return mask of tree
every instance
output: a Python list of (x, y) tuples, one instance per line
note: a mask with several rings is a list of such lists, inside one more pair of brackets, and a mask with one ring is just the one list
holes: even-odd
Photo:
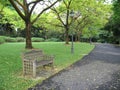
[(107, 40), (109, 41), (107, 42), (114, 43), (120, 44), (120, 34), (119, 36), (120, 30), (120, 1), (118, 0), (114, 0), (113, 3), (113, 8), (112, 9), (113, 11), (109, 19), (109, 22), (105, 25), (104, 29), (106, 30), (107, 34), (108, 37), (106, 38), (111, 38)]
[[(61, 24), (61, 25), (58, 26), (60, 27), (66, 28), (65, 29), (65, 38), (66, 44), (69, 44), (69, 27), (71, 23), (69, 21), (69, 14), (71, 10), (70, 5), (71, 5), (73, 0), (63, 0), (63, 2), (58, 6), (60, 7), (55, 7), (51, 8), (51, 9), (56, 16), (57, 16), (57, 18)], [(59, 25), (55, 25), (57, 26)]]
[(89, 16), (85, 16), (81, 17), (81, 18), (76, 20), (76, 22), (74, 26), (75, 28), (75, 32), (76, 36), (75, 37), (75, 41), (80, 41), (80, 37), (82, 34), (83, 29), (89, 24), (90, 24), (89, 21), (86, 21), (88, 17)]
[[(26, 35), (26, 47), (24, 48), (28, 49), (32, 49), (33, 48), (31, 40), (31, 28), (32, 26), (43, 13), (57, 3), (59, 0), (57, 0), (52, 3), (51, 4), (50, 0), (30, 0), (32, 1), (26, 0), (9, 0), (9, 1), (12, 5), (18, 14), (22, 19), (25, 23)], [(38, 3), (42, 5), (40, 6), (42, 9), (36, 16), (35, 18), (31, 18), (33, 17), (35, 7), (39, 4)], [(44, 7), (44, 5), (48, 6), (44, 8), (41, 7)]]
[(12, 7), (10, 3), (6, 0), (1, 0), (0, 3), (0, 35), (14, 36), (15, 34), (14, 28), (13, 25), (13, 21), (12, 23), (13, 20), (16, 21), (12, 18), (16, 18), (17, 14), (16, 16), (16, 12), (12, 11), (11, 7)]
[[(93, 25), (93, 23), (100, 27), (104, 25), (107, 22), (106, 15), (108, 13), (107, 9), (108, 7), (105, 3), (104, 5), (104, 0), (98, 0), (100, 1), (92, 0), (73, 0), (75, 1), (71, 0), (63, 0), (62, 4), (61, 2), (59, 6), (60, 7), (55, 7), (51, 8), (53, 12), (57, 17), (54, 19), (56, 19), (61, 23), (56, 23), (59, 24), (55, 26), (63, 27), (65, 30), (66, 44), (70, 43), (69, 42), (69, 34), (70, 28), (72, 28), (72, 32), (74, 32), (78, 35), (75, 37), (79, 38), (81, 33), (83, 29), (90, 26), (91, 25)], [(73, 19), (68, 18), (70, 17), (69, 15), (72, 10), (74, 10), (75, 15)]]
[(92, 0), (82, 0), (80, 1), (76, 0), (72, 3), (71, 7), (75, 10), (73, 11), (79, 11), (80, 13), (80, 17), (77, 18), (74, 22), (74, 28), (76, 35), (76, 40), (79, 41), (80, 41), (80, 35), (82, 35), (83, 30), (90, 27), (90, 26), (99, 28), (103, 27), (108, 20), (106, 19), (108, 19), (107, 16), (108, 18), (107, 14), (108, 14), (110, 9), (109, 5), (105, 4), (104, 5), (104, 0), (98, 0), (100, 1)]
[(113, 4), (114, 8), (113, 6), (113, 23), (112, 28), (113, 34), (117, 42), (120, 44), (120, 0), (115, 0)]

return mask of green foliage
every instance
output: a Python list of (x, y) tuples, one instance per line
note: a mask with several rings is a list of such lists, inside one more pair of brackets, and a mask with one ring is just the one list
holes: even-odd
[(100, 1), (92, 0), (83, 0), (77, 1), (79, 0), (74, 0), (73, 5), (72, 3), (72, 7), (73, 7), (75, 11), (79, 11), (81, 14), (82, 15), (81, 20), (86, 16), (88, 17), (84, 20), (82, 21), (89, 24), (90, 25), (94, 23), (95, 24), (99, 26), (103, 26), (107, 21), (108, 15), (111, 10), (111, 5), (105, 4), (102, 2), (101, 1), (101, 0)]
[[(103, 4), (103, 0), (102, 1), (100, 0), (96, 2), (96, 0), (75, 0), (71, 3), (70, 7), (66, 7), (65, 3), (63, 2), (58, 4), (60, 5), (56, 7), (57, 12), (58, 11), (60, 18), (58, 19), (58, 14), (52, 11), (44, 13), (41, 16), (40, 14), (40, 18), (38, 18), (37, 22), (35, 22), (34, 26), (35, 26), (31, 31), (33, 37), (41, 37), (46, 39), (47, 38), (59, 38), (61, 40), (65, 40), (63, 36), (65, 32), (65, 30), (64, 32), (67, 22), (66, 23), (67, 17), (67, 15), (66, 11), (69, 10), (69, 13), (72, 10), (76, 13), (80, 12), (81, 16), (80, 17), (75, 19), (75, 21), (73, 20), (74, 25), (69, 25), (67, 26), (72, 29), (70, 30), (73, 31), (73, 29), (75, 33), (79, 33), (86, 28), (90, 26), (96, 27), (96, 26), (100, 28), (107, 22), (108, 16), (110, 11), (111, 5)], [(8, 5), (10, 8), (7, 7), (4, 8), (3, 16), (4, 16), (1, 21), (3, 23), (8, 23), (12, 24), (14, 31), (17, 28), (21, 28), (19, 29), (18, 29), (19, 35), (15, 35), (21, 37), (27, 35), (24, 33), (26, 32), (22, 33), (23, 31), (22, 31), (25, 26), (23, 21), (19, 15), (17, 14), (15, 10), (10, 7), (10, 4), (8, 4)], [(31, 20), (35, 19), (36, 16), (38, 16), (34, 13), (31, 14), (33, 14), (31, 18)], [(71, 20), (70, 17), (68, 17), (68, 24), (70, 24)], [(68, 6), (70, 0), (65, 0), (65, 1)], [(61, 19), (63, 21), (64, 25), (61, 23)], [(1, 2), (2, 4), (4, 0), (2, 0)], [(3, 3), (8, 3), (7, 1)], [(12, 34), (12, 36), (16, 36), (14, 35)], [(85, 32), (84, 35), (85, 33), (87, 37), (87, 35)], [(80, 24), (78, 23), (79, 21), (80, 23)], [(2, 7), (1, 5), (0, 7)], [(70, 27), (68, 26), (72, 26)], [(68, 15), (69, 16), (69, 14)]]
[(45, 40), (42, 38), (32, 37), (32, 42), (43, 42)]
[(114, 37), (115, 37), (117, 42), (120, 44), (120, 0), (116, 0), (115, 2), (114, 0), (113, 7), (114, 5), (113, 10), (114, 14), (113, 15), (113, 24), (114, 22), (113, 27), (112, 29), (114, 30), (112, 30), (113, 32)]
[(0, 36), (0, 44), (4, 43), (5, 41), (5, 37), (4, 36)]
[[(70, 30), (64, 31), (64, 34), (65, 32), (67, 37), (67, 34), (66, 32), (72, 33), (76, 33), (76, 34), (79, 38), (81, 33), (82, 35), (82, 31), (90, 26), (96, 27), (100, 29), (101, 28), (108, 22), (109, 13), (111, 12), (111, 5), (105, 4), (104, 1), (98, 0), (100, 1), (92, 0), (73, 0), (75, 1), (70, 0), (66, 0), (59, 5), (61, 6), (56, 7), (56, 10), (52, 10), (54, 11), (50, 13), (54, 13), (52, 14), (58, 17), (48, 21), (52, 22), (50, 23), (59, 27), (63, 27), (60, 29), (64, 28), (64, 30), (66, 30), (66, 26)], [(69, 14), (72, 10), (74, 11), (74, 15), (73, 20), (70, 18)], [(100, 33), (94, 30), (93, 32), (92, 30), (92, 36), (94, 33), (94, 37), (98, 37), (98, 34), (95, 33)], [(69, 1), (72, 1), (72, 2), (69, 7), (69, 5), (67, 5), (71, 2)], [(87, 35), (85, 32), (84, 35), (86, 34), (87, 37)], [(68, 10), (69, 12), (67, 12)], [(62, 21), (64, 22), (61, 22)]]
[(20, 17), (19, 15), (18, 17), (18, 15), (15, 11), (10, 9), (6, 7), (4, 10), (4, 17), (2, 19), (2, 23), (7, 23), (8, 22), (14, 25), (15, 28), (22, 28), (23, 30), (24, 26), (24, 23)]
[(57, 42), (62, 41), (58, 38), (51, 38), (44, 41), (48, 42)]
[(16, 38), (4, 36), (0, 36), (0, 43), (9, 42), (24, 42), (25, 40), (25, 38), (21, 37), (16, 37)]
[(120, 23), (120, 1), (119, 0), (115, 0), (113, 4), (113, 19), (115, 23)]
[(51, 38), (57, 38), (61, 40), (64, 40), (63, 34), (64, 36), (64, 34), (61, 29), (60, 31), (58, 30), (49, 30), (46, 34), (46, 35), (48, 39)]
[(21, 37), (17, 37), (16, 40), (18, 42), (24, 42), (25, 40), (25, 38)]
[[(9, 4), (8, 0), (0, 0), (0, 16), (3, 12), (4, 8), (10, 6), (10, 2)], [(1, 20), (1, 16), (0, 18)]]
[[(38, 79), (35, 80), (30, 78), (26, 78), (22, 77), (22, 63), (21, 54), (24, 49), (24, 43), (5, 43), (0, 45), (0, 90), (26, 90), (30, 87), (34, 85), (38, 82), (40, 83), (41, 81), (41, 79), (38, 80)], [(51, 54), (55, 56), (55, 62), (54, 60), (55, 69), (59, 70), (58, 71), (66, 67), (67, 67), (78, 60), (80, 60), (84, 55), (89, 53), (93, 48), (95, 46), (85, 43), (75, 43), (75, 51), (74, 55), (71, 55), (70, 50), (71, 46), (69, 45), (64, 45), (64, 43), (60, 42), (46, 42), (42, 43), (43, 42), (39, 43), (33, 43), (34, 47), (39, 48), (43, 50), (45, 54)]]
[(120, 1), (118, 0), (112, 1), (114, 2), (113, 5), (113, 9), (112, 7), (113, 13), (109, 19), (109, 22), (105, 25), (104, 29), (107, 30), (108, 34), (107, 32), (107, 38), (111, 38), (107, 40), (111, 43), (113, 43), (120, 44)]
[(5, 42), (16, 42), (16, 38), (9, 37), (5, 37)]
[(16, 36), (16, 31), (15, 30), (16, 28), (20, 28), (23, 29), (24, 27), (24, 23), (23, 22), (14, 10), (9, 7), (5, 6), (7, 7), (4, 7), (4, 8), (1, 15), (0, 16), (0, 35), (12, 36)]

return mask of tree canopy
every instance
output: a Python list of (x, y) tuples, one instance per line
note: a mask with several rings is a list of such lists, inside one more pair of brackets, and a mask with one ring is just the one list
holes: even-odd
[[(74, 34), (74, 38), (76, 38), (76, 41), (80, 41), (80, 38), (83, 37), (88, 38), (92, 36), (96, 38), (99, 38), (99, 35), (104, 34), (105, 34), (104, 31), (100, 31), (100, 29), (104, 27), (104, 25), (108, 25), (105, 23), (109, 23), (107, 24), (112, 25), (111, 36), (113, 32), (113, 35), (117, 38), (118, 38), (118, 34), (117, 36), (119, 30), (115, 29), (115, 28), (120, 26), (119, 25), (114, 23), (119, 23), (119, 12), (118, 14), (119, 9), (116, 9), (120, 7), (117, 7), (115, 10), (115, 7), (112, 9), (114, 12), (111, 11), (111, 7), (112, 5), (110, 4), (105, 0), (60, 0), (62, 2), (58, 2), (58, 0), (54, 0), (54, 2), (50, 0), (6, 0), (9, 3), (7, 4), (2, 4), (4, 5), (8, 5), (4, 7), (4, 17), (1, 19), (2, 23), (7, 19), (7, 22), (11, 23), (15, 28), (19, 28), (23, 29), (25, 26), (26, 34), (26, 48), (32, 48), (31, 38), (31, 34), (34, 36), (39, 36), (39, 35), (37, 32), (37, 35), (33, 34), (33, 32), (34, 30), (31, 31), (31, 27), (35, 28), (37, 29), (39, 33), (43, 32), (43, 35), (40, 35), (40, 36), (45, 37), (46, 37), (44, 33), (47, 32), (45, 33), (57, 34), (59, 31), (59, 34), (64, 34), (60, 36), (62, 36), (62, 41), (65, 36), (66, 45), (67, 44), (68, 44), (71, 37), (71, 32), (75, 33)], [(74, 16), (72, 19), (70, 16), (71, 11), (74, 11)], [(118, 0), (114, 1), (113, 6), (115, 6), (117, 1)], [(52, 35), (50, 36), (55, 36), (59, 37), (59, 35)], [(92, 29), (90, 32), (89, 28), (93, 28)], [(2, 7), (1, 10), (3, 10)], [(113, 30), (114, 27), (115, 30)], [(117, 34), (114, 33), (118, 32), (117, 33)], [(6, 8), (9, 7), (11, 8)], [(34, 23), (34, 27), (33, 25)]]
[(113, 3), (113, 9), (112, 7), (113, 13), (109, 19), (109, 22), (105, 25), (105, 29), (108, 31), (108, 35), (111, 36), (111, 42), (115, 43), (119, 43), (120, 45), (120, 1), (118, 0), (114, 0)]
[[(36, 22), (41, 15), (50, 8), (58, 2), (60, 0), (57, 0), (53, 2), (52, 2), (49, 0), (31, 0), (33, 1), (25, 0), (9, 0), (9, 1), (14, 8), (18, 14), (22, 19), (25, 23), (26, 35), (26, 48), (29, 49), (33, 48), (31, 40), (31, 29), (32, 25)], [(32, 18), (33, 16), (31, 15), (34, 15), (34, 10), (35, 8), (38, 4), (39, 3), (41, 8), (39, 8), (43, 10), (40, 10), (36, 16), (37, 17)], [(46, 7), (44, 7), (45, 4)]]

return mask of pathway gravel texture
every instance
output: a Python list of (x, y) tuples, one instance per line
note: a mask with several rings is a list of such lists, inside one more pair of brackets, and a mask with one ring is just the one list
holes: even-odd
[(29, 90), (120, 90), (120, 47), (108, 44), (96, 44), (96, 46), (94, 50), (88, 55), (86, 56), (81, 60), (77, 62), (76, 63), (55, 75), (51, 77), (44, 81), (43, 82), (42, 84), (37, 84), (37, 85), (33, 87), (28, 89)]

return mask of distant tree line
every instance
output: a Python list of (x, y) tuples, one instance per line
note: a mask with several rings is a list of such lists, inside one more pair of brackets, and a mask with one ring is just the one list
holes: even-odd
[[(59, 5), (60, 6), (55, 6), (55, 5), (58, 1), (56, 0), (52, 5), (52, 2), (48, 0), (51, 5), (46, 7), (40, 12), (42, 13), (36, 14), (33, 10), (37, 4), (38, 3), (42, 4), (41, 5), (45, 4), (46, 0), (35, 0), (30, 2), (22, 0), (10, 0), (6, 1), (7, 3), (4, 2), (4, 4), (3, 4), (3, 0), (1, 1), (0, 2), (0, 35), (2, 35), (14, 37), (25, 37), (26, 39), (26, 48), (32, 48), (32, 44), (31, 39), (33, 37), (37, 37), (45, 39), (55, 38), (66, 42), (68, 45), (70, 40), (71, 42), (71, 32), (73, 35), (74, 41), (84, 41), (88, 42), (91, 40), (95, 42), (101, 42), (106, 43), (104, 42), (113, 43), (119, 43), (119, 22), (119, 18), (118, 18), (120, 14), (118, 13), (120, 9), (116, 6), (119, 6), (119, 1), (114, 1), (112, 11), (113, 9), (113, 14), (111, 17), (112, 12), (111, 9), (112, 5), (108, 4), (104, 4), (104, 0), (94, 1), (96, 0), (87, 1), (89, 0), (80, 0), (78, 3), (78, 0), (60, 0)], [(71, 11), (74, 11), (74, 16), (72, 19), (70, 16)], [(48, 9), (50, 9), (50, 11), (48, 12), (44, 12)], [(30, 5), (34, 5), (30, 8), (29, 7)], [(5, 7), (2, 7), (2, 3), (4, 6)], [(18, 2), (18, 6), (16, 6), (17, 4)], [(21, 7), (22, 9), (18, 8)]]

